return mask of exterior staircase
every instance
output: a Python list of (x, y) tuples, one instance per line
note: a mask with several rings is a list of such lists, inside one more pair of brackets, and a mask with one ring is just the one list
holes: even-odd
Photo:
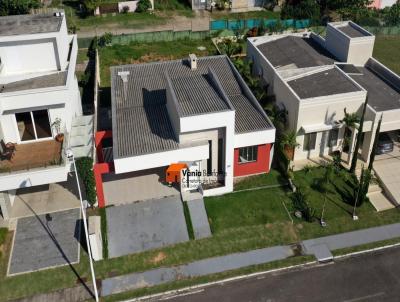
[(395, 207), (391, 201), (384, 195), (383, 190), (379, 184), (377, 183), (371, 183), (368, 191), (367, 196), (369, 199), (371, 203), (378, 212), (394, 208)]
[[(371, 203), (378, 212), (391, 209), (395, 207), (391, 201), (385, 196), (384, 191), (380, 184), (376, 182), (372, 182), (369, 187), (369, 189), (367, 195)], [(356, 175), (358, 179), (360, 179), (361, 173), (361, 168), (357, 168), (355, 172)], [(374, 170), (373, 173), (375, 174)]]
[(74, 154), (75, 158), (86, 157), (93, 157), (93, 145), (94, 141), (93, 137), (93, 129), (94, 115), (85, 115), (83, 116), (78, 116), (73, 118), (72, 123), (72, 127), (70, 135), (70, 139), (69, 143), (72, 150)]

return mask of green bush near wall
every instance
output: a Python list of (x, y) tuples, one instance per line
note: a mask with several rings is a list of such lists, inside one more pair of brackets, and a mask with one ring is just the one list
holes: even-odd
[(76, 163), (77, 169), (77, 171), (85, 187), (86, 194), (86, 198), (87, 200), (90, 205), (94, 205), (96, 201), (96, 196), (97, 196), (96, 192), (95, 181), (93, 170), (93, 159), (89, 157), (83, 157), (78, 159), (77, 159)]

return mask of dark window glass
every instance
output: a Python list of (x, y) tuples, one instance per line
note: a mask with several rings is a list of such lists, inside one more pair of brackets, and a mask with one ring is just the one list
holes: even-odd
[(316, 139), (317, 133), (315, 132), (313, 133), (311, 133), (305, 134), (303, 148), (304, 151), (310, 151), (315, 149), (316, 143)]
[(16, 113), (15, 115), (17, 123), (18, 130), (20, 137), (21, 141), (35, 140), (35, 135), (34, 128), (30, 112), (24, 112), (22, 113)]
[(209, 145), (209, 158), (207, 160), (207, 174), (210, 175), (211, 175), (212, 171), (212, 141), (210, 140), (208, 141)]
[(336, 147), (338, 142), (339, 130), (340, 129), (332, 129), (329, 134), (329, 147)]
[(47, 110), (37, 110), (39, 111), (34, 111), (32, 112), (36, 130), (37, 138), (45, 138), (50, 137), (52, 136), (50, 124)]
[(245, 163), (257, 161), (258, 151), (258, 146), (251, 146), (247, 147), (244, 147), (239, 149), (239, 163)]

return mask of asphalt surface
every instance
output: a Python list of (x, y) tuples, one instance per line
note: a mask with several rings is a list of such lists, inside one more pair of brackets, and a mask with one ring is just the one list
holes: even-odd
[(393, 248), (382, 251), (365, 254), (335, 261), (335, 263), (315, 266), (296, 270), (269, 274), (249, 279), (230, 282), (222, 285), (215, 285), (173, 297), (163, 297), (162, 300), (175, 301), (189, 301), (193, 302), (200, 301), (266, 302), (285, 301), (304, 301), (311, 302), (315, 301), (334, 302), (360, 302), (383, 301), (400, 301), (400, 248)]

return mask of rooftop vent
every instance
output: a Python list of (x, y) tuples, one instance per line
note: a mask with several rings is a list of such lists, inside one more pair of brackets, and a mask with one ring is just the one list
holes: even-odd
[(196, 55), (194, 54), (189, 54), (189, 58), (190, 66), (191, 70), (196, 70), (197, 68), (197, 62), (198, 60)]
[(120, 71), (119, 73), (118, 71), (118, 76), (120, 77), (123, 82), (123, 83), (127, 83), (128, 79), (128, 75), (131, 73), (128, 71)]

